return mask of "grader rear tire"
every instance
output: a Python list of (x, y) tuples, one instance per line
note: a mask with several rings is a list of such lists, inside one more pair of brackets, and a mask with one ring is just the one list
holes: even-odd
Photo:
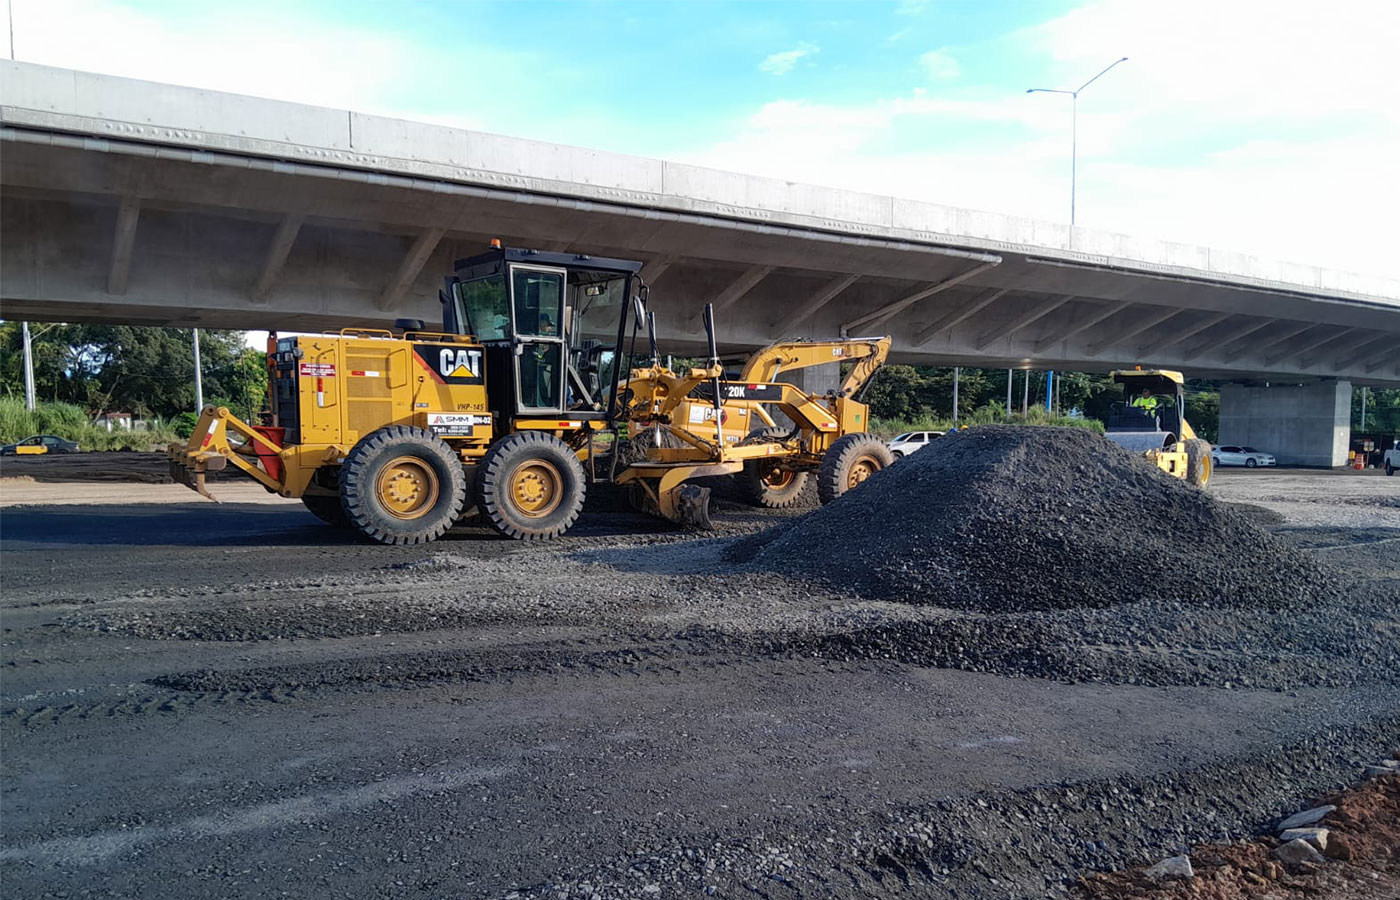
[(585, 475), (577, 456), (562, 440), (543, 432), (519, 432), (503, 438), (490, 448), (479, 465), (476, 486), (478, 506), (493, 528), (502, 535), (519, 540), (548, 540), (564, 534), (574, 523), (582, 510), (586, 489)]
[(1185, 473), (1188, 482), (1199, 487), (1205, 487), (1208, 483), (1211, 475), (1213, 458), (1210, 444), (1206, 441), (1201, 439), (1190, 439), (1185, 442), (1185, 451), (1187, 455), (1187, 461)]
[(388, 426), (363, 437), (346, 457), (340, 472), (340, 501), (351, 526), (370, 539), (388, 545), (418, 544), (436, 540), (456, 522), (462, 510), (466, 492), (466, 476), (459, 458), (443, 440), (423, 429), (404, 426)]
[(867, 434), (849, 434), (840, 438), (828, 449), (819, 468), (817, 485), (820, 502), (824, 505), (861, 484), (874, 474), (892, 464), (894, 460), (892, 453), (883, 442)]

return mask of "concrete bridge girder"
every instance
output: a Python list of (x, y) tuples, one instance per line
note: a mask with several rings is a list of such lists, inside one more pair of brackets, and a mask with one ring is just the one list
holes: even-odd
[(392, 120), (5, 62), (8, 90), (0, 108), (0, 223), (7, 237), (0, 273), (6, 315), (292, 329), (384, 325), (399, 316), (437, 318), (436, 292), (453, 259), (478, 251), (494, 236), (510, 244), (644, 259), (664, 339), (691, 350), (700, 344), (699, 310), (708, 299), (720, 310), (722, 343), (737, 350), (791, 335), (830, 336), (843, 327), (887, 331), (895, 337), (895, 359), (922, 362), (1102, 369), (1147, 360), (1209, 374), (1364, 377), (1377, 382), (1400, 378), (1400, 369), (1382, 354), (1389, 336), (1400, 335), (1400, 285), (1289, 264), (1266, 264), (1246, 256), (916, 203)]

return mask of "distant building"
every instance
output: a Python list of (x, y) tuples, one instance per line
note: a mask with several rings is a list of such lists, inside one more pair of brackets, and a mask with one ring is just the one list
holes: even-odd
[(97, 417), (95, 424), (101, 427), (105, 427), (107, 431), (122, 430), (132, 430), (134, 422), (132, 414), (124, 412), (108, 412)]

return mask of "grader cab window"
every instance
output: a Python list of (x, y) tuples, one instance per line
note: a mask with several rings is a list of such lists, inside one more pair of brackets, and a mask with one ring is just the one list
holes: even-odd
[(564, 284), (564, 273), (515, 267), (513, 271), (513, 288), (515, 308), (515, 323), (518, 336), (534, 335), (552, 337), (560, 336), (563, 316)]
[(562, 412), (566, 374), (562, 327), (563, 323), (566, 271), (516, 265), (511, 267), (511, 282), (515, 329), (519, 408), (523, 411), (542, 412)]
[(491, 341), (506, 340), (510, 331), (510, 312), (503, 275), (495, 275), (459, 283), (458, 288), (459, 320), (481, 341)]

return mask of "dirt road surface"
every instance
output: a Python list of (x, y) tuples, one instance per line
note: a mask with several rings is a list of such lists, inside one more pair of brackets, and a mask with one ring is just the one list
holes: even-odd
[[(595, 498), (572, 535), (547, 547), (517, 545), (468, 528), (430, 547), (388, 548), (353, 542), (291, 502), (205, 502), (189, 494), (141, 503), (107, 485), (43, 484), (48, 495), (13, 501), (18, 484), (0, 482), (3, 583), (0, 714), (4, 775), (0, 872), (7, 896), (494, 898), (744, 896), (1039, 897), (1062, 894), (1075, 874), (1153, 861), (1194, 843), (1251, 834), (1307, 797), (1339, 789), (1400, 737), (1400, 690), (1392, 667), (1400, 614), (1376, 598), (1400, 596), (1400, 480), (1315, 473), (1223, 472), (1212, 489), (1309, 553), (1347, 567), (1370, 591), (1347, 624), (1377, 666), (1337, 658), (1340, 631), (1315, 648), (1290, 637), (1325, 629), (1298, 609), (1256, 614), (1282, 644), (1264, 651), (1238, 622), (1179, 610), (1133, 609), (1122, 620), (1162, 622), (1135, 639), (1105, 620), (1075, 621), (1064, 657), (1104, 662), (1074, 669), (1010, 656), (899, 651), (878, 636), (971, 627), (979, 617), (869, 602), (786, 577), (735, 568), (725, 548), (785, 515), (723, 507), (718, 536), (689, 536)], [(1016, 620), (1058, 634), (1067, 620)]]

